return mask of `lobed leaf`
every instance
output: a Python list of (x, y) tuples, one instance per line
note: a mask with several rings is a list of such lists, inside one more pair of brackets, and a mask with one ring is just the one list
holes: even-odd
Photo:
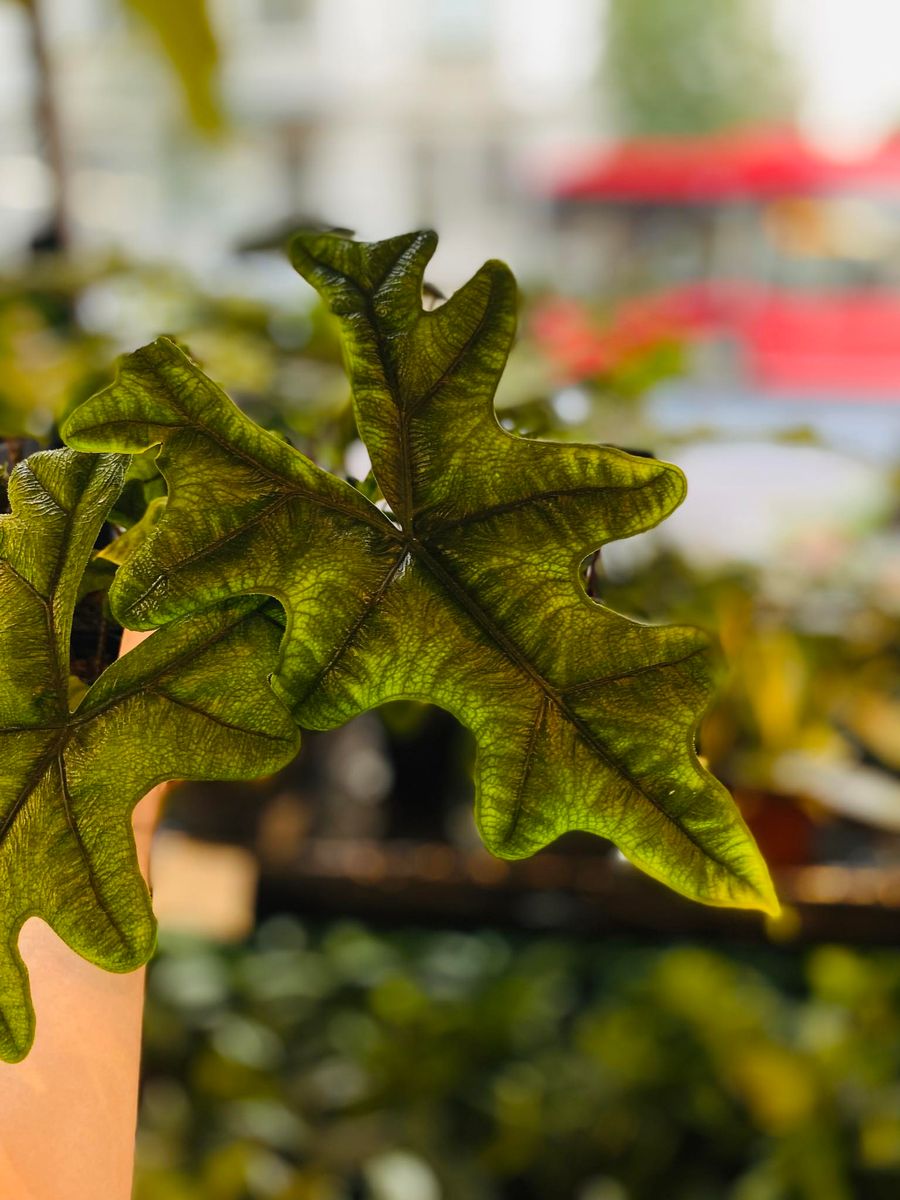
[(129, 971), (145, 962), (154, 948), (155, 926), (147, 889), (138, 866), (130, 820), (133, 805), (155, 784), (173, 778), (243, 778), (275, 769), (295, 753), (298, 736), (292, 720), (269, 688), (266, 675), (274, 664), (281, 628), (261, 614), (259, 599), (239, 599), (168, 625), (107, 669), (72, 712), (69, 708), (69, 638), (73, 609), (96, 536), (123, 484), (128, 458), (117, 455), (94, 456), (63, 450), (34, 454), (14, 469), (9, 490), (12, 513), (0, 517), (0, 1050), (0, 1057), (15, 1062), (27, 1053), (35, 1031), (26, 970), (16, 945), (22, 924), (32, 915), (44, 919), (78, 954), (112, 971)]
[(424, 269), (437, 244), (433, 233), (419, 233), (369, 245), (332, 235), (301, 236), (292, 244), (295, 267), (317, 288), (341, 322), (357, 421), (390, 515), (251, 422), (173, 343), (163, 338), (123, 360), (116, 382), (75, 411), (63, 432), (79, 448), (140, 452), (160, 444), (159, 465), (169, 484), (169, 502), (156, 530), (120, 571), (110, 594), (114, 609), (126, 623), (149, 629), (213, 602), (255, 591), (277, 597), (289, 618), (275, 684), (302, 725), (327, 729), (388, 700), (410, 698), (435, 702), (455, 714), (476, 735), (477, 822), (488, 848), (505, 858), (527, 856), (568, 830), (581, 829), (610, 838), (640, 868), (699, 901), (778, 911), (766, 867), (728, 792), (698, 763), (695, 730), (711, 693), (708, 639), (697, 629), (640, 626), (588, 598), (578, 575), (584, 557), (606, 543), (653, 527), (683, 500), (686, 483), (676, 467), (602, 446), (564, 445), (520, 439), (500, 428), (492, 398), (515, 337), (516, 283), (503, 263), (489, 262), (443, 306), (426, 312), (421, 301)]

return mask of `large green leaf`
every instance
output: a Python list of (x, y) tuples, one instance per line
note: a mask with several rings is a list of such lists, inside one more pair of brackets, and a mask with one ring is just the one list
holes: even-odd
[(25, 1055), (32, 1041), (34, 1024), (26, 970), (17, 949), (18, 932), (28, 916), (39, 915), (80, 955), (112, 971), (128, 971), (146, 961), (154, 946), (155, 928), (147, 890), (138, 867), (130, 821), (133, 806), (154, 784), (171, 778), (242, 778), (276, 769), (295, 752), (297, 737), (293, 721), (267, 685), (267, 673), (274, 666), (281, 629), (261, 613), (259, 599), (239, 599), (166, 627), (107, 669), (73, 712), (69, 708), (69, 633), (77, 591), (97, 533), (122, 485), (128, 458), (63, 450), (35, 454), (15, 468), (10, 483), (11, 514), (0, 517), (0, 1057), (14, 1062)]
[(612, 839), (636, 865), (687, 895), (707, 902), (776, 910), (777, 904), (764, 864), (729, 795), (697, 762), (694, 734), (711, 689), (707, 638), (696, 629), (641, 626), (588, 599), (579, 577), (580, 563), (597, 546), (653, 527), (683, 499), (686, 485), (678, 468), (605, 447), (524, 441), (503, 431), (493, 413), (493, 394), (515, 335), (515, 282), (505, 265), (491, 261), (443, 307), (424, 312), (421, 300), (423, 273), (437, 239), (425, 232), (366, 246), (334, 235), (302, 236), (292, 247), (296, 268), (318, 288), (342, 323), (358, 425), (390, 515), (251, 422), (172, 342), (162, 339), (123, 360), (116, 382), (72, 414), (64, 436), (81, 448), (141, 451), (157, 442), (171, 495), (158, 529), (120, 571), (110, 597), (122, 620), (149, 629), (196, 607), (247, 592), (268, 592), (284, 604), (289, 620), (276, 683), (302, 725), (327, 729), (389, 699), (414, 698), (443, 705), (473, 731), (477, 742), (477, 820), (487, 847), (506, 858), (528, 855), (570, 829), (588, 830)]

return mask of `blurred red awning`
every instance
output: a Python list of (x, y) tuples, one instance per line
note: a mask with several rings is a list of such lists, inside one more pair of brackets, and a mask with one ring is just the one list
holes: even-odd
[(746, 282), (705, 281), (681, 286), (621, 303), (609, 318), (601, 321), (580, 301), (560, 299), (545, 301), (534, 313), (532, 324), (538, 341), (564, 381), (578, 381), (607, 373), (659, 341), (672, 338), (690, 343), (708, 337), (729, 337), (740, 347), (747, 381), (761, 390), (823, 396), (837, 394), (871, 400), (900, 398), (900, 295), (888, 291), (813, 294), (781, 291)]
[(606, 149), (586, 152), (581, 161), (571, 164), (551, 182), (550, 192), (556, 199), (659, 203), (708, 203), (842, 190), (881, 190), (900, 195), (900, 138), (891, 139), (875, 151), (852, 159), (839, 159), (814, 148), (793, 130), (758, 131), (692, 138), (628, 140)]

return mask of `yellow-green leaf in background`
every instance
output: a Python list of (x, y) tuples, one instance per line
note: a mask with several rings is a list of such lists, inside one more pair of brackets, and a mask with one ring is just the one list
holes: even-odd
[(218, 90), (219, 55), (205, 0), (122, 0), (123, 5), (151, 29), (176, 74), (187, 109), (196, 128), (205, 133), (214, 133), (221, 128), (223, 117)]

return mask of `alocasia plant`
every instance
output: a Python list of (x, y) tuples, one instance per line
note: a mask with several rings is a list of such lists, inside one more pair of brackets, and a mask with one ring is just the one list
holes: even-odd
[[(131, 970), (152, 952), (154, 922), (128, 823), (139, 796), (164, 778), (242, 778), (279, 767), (296, 751), (296, 725), (327, 729), (390, 699), (413, 698), (443, 705), (473, 731), (477, 744), (477, 819), (485, 842), (498, 856), (521, 858), (573, 828), (605, 835), (646, 872), (702, 902), (778, 911), (767, 870), (729, 795), (696, 759), (694, 734), (711, 692), (708, 638), (695, 629), (640, 626), (589, 598), (580, 575), (581, 562), (604, 543), (651, 528), (681, 502), (686, 485), (678, 468), (611, 448), (532, 441), (507, 434), (494, 418), (493, 395), (515, 334), (516, 286), (506, 266), (490, 262), (440, 309), (422, 309), (423, 273), (436, 241), (426, 232), (365, 246), (335, 235), (302, 236), (293, 243), (294, 261), (341, 320), (358, 424), (382, 498), (377, 504), (248, 419), (173, 342), (163, 338), (123, 359), (116, 382), (72, 413), (63, 434), (75, 449), (34, 454), (15, 470), (8, 489), (12, 509), (0, 526), (0, 1057), (19, 1059), (31, 1043), (33, 1020), (17, 934), (29, 915), (41, 916), (80, 954), (112, 970)], [(122, 625), (159, 631), (85, 688), (69, 678), (69, 636), (76, 599), (113, 578), (109, 600)], [(117, 503), (130, 530), (111, 547), (91, 557), (98, 531)], [(159, 478), (147, 452), (156, 446), (169, 497), (157, 499)], [(119, 501), (131, 453), (132, 463), (128, 496)]]
[(34, 454), (14, 469), (8, 490), (12, 512), (0, 518), (0, 1057), (15, 1062), (30, 1048), (34, 1024), (26, 969), (16, 948), (20, 927), (30, 915), (42, 917), (78, 954), (112, 971), (128, 971), (146, 962), (154, 946), (155, 927), (147, 889), (138, 868), (130, 822), (133, 806), (153, 785), (166, 779), (246, 777), (275, 769), (294, 755), (297, 739), (294, 723), (266, 681), (276, 660), (281, 628), (263, 612), (260, 597), (238, 599), (170, 624), (108, 668), (70, 711), (69, 640), (73, 610), (96, 536), (123, 485), (129, 457), (60, 450)]
[(678, 468), (608, 447), (531, 442), (503, 431), (493, 413), (493, 395), (514, 337), (517, 290), (508, 268), (492, 261), (442, 307), (423, 310), (423, 271), (435, 248), (435, 236), (424, 232), (366, 245), (333, 235), (302, 235), (292, 244), (295, 266), (321, 293), (342, 325), (357, 422), (385, 503), (378, 506), (248, 419), (174, 343), (164, 338), (123, 359), (117, 381), (74, 412), (63, 431), (68, 443), (83, 450), (140, 453), (157, 444), (170, 498), (155, 530), (119, 570), (111, 591), (112, 608), (125, 625), (148, 629), (191, 618), (210, 605), (250, 593), (276, 597), (288, 618), (274, 685), (302, 726), (327, 729), (390, 699), (413, 698), (441, 704), (473, 731), (477, 744), (477, 820), (487, 847), (504, 858), (527, 856), (568, 830), (588, 830), (613, 840), (633, 863), (687, 895), (709, 903), (778, 910), (766, 868), (728, 792), (698, 763), (695, 730), (711, 691), (708, 639), (696, 629), (647, 627), (626, 619), (588, 598), (578, 574), (584, 557), (605, 543), (653, 527), (682, 501), (686, 485)]

